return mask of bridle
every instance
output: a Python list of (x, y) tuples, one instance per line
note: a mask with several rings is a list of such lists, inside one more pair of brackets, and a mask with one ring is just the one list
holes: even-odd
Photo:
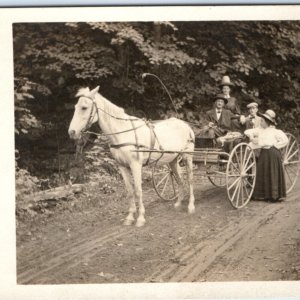
[[(97, 104), (94, 98), (95, 97), (85, 96), (84, 97), (92, 101), (92, 108), (86, 125), (85, 126), (81, 131), (82, 134), (89, 133), (91, 133), (99, 136), (100, 135), (108, 136), (111, 135), (115, 135), (127, 132), (133, 131), (148, 124), (151, 121), (144, 120), (146, 119), (134, 118), (122, 118), (114, 116), (107, 112), (103, 109), (97, 106)], [(130, 129), (125, 130), (118, 132), (110, 133), (106, 133), (100, 134), (88, 131), (87, 130), (91, 127), (93, 123), (92, 121), (97, 113), (98, 121), (99, 119), (99, 115), (98, 110), (100, 110), (107, 115), (113, 118), (118, 120), (129, 121), (131, 122), (133, 127)], [(144, 121), (144, 123), (136, 127), (133, 125), (133, 121), (139, 121)]]
[[(84, 97), (87, 98), (92, 101), (92, 106), (89, 117), (87, 123), (83, 129), (82, 128), (81, 133), (85, 134), (87, 130), (91, 127), (93, 123), (92, 121), (97, 113), (98, 119), (99, 117), (97, 107), (97, 105), (94, 98), (87, 96)], [(95, 114), (94, 112), (95, 109)]]

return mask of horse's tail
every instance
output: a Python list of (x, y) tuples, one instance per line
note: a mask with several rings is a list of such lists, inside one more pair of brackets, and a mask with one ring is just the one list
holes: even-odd
[(194, 150), (195, 142), (195, 136), (194, 132), (191, 127), (187, 124), (189, 131), (188, 130), (187, 142), (184, 150), (187, 151), (192, 151)]
[(190, 128), (190, 132), (189, 135), (190, 141), (194, 143), (195, 145), (195, 134), (193, 130), (191, 129), (193, 128)]

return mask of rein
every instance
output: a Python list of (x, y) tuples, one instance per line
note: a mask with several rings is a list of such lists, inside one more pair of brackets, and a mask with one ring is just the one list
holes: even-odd
[[(151, 122), (144, 119), (136, 118), (122, 118), (114, 116), (110, 114), (103, 109), (97, 106), (95, 99), (92, 97), (84, 96), (91, 100), (93, 104), (88, 121), (85, 127), (82, 131), (83, 134), (93, 134), (97, 136), (110, 136), (124, 133), (134, 131), (136, 143), (131, 143), (113, 144), (109, 145), (110, 148), (117, 149), (127, 146), (133, 146), (137, 149), (142, 148), (148, 148), (147, 146), (139, 144), (137, 135), (136, 130), (146, 125), (149, 128), (151, 137), (151, 150), (154, 150), (155, 141), (157, 141), (160, 149), (163, 150), (158, 140), (154, 130), (153, 125)], [(130, 121), (133, 128), (113, 133), (104, 133), (100, 134), (86, 130), (92, 125), (92, 121), (97, 113), (99, 121), (99, 115), (98, 110), (100, 110), (104, 113), (113, 118), (119, 120)], [(144, 121), (144, 123), (138, 126), (134, 127), (134, 121)], [(144, 166), (150, 164), (151, 153), (150, 151), (146, 162)], [(137, 151), (137, 157), (140, 155)], [(158, 160), (164, 155), (162, 154)], [(95, 114), (94, 111), (94, 106), (95, 108)]]
[[(94, 98), (92, 97), (84, 96), (89, 99), (93, 102), (93, 104), (89, 118), (87, 123), (85, 127), (81, 132), (83, 133), (87, 133), (94, 134), (98, 136), (104, 135), (106, 136), (115, 135), (127, 132), (134, 131), (137, 129), (146, 125), (146, 120), (138, 118), (122, 118), (114, 116), (110, 114), (103, 109), (97, 106), (97, 105)], [(92, 124), (92, 120), (96, 114), (96, 112), (99, 120), (98, 110), (100, 110), (109, 116), (115, 119), (120, 120), (127, 121), (131, 121), (143, 120), (145, 123), (139, 126), (135, 127), (133, 125), (133, 128), (126, 130), (118, 132), (113, 133), (109, 133), (105, 134), (106, 133), (100, 134), (93, 132), (87, 131), (87, 130)], [(94, 106), (96, 109), (96, 111), (94, 115), (93, 116)]]
[(142, 124), (136, 127), (134, 127), (130, 129), (122, 131), (111, 133), (99, 133), (88, 131), (84, 131), (84, 133), (86, 133), (93, 134), (99, 136), (107, 136), (120, 134), (132, 131), (142, 127), (146, 125), (146, 123)]

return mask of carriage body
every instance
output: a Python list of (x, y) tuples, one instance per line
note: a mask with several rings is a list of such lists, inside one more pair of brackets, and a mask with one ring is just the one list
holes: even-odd
[[(206, 137), (197, 137), (195, 140), (195, 149), (193, 153), (194, 175), (195, 181), (203, 181), (204, 176), (216, 187), (226, 189), (228, 199), (233, 207), (238, 209), (247, 205), (251, 198), (253, 193), (256, 179), (256, 169), (257, 151), (252, 149), (245, 138), (240, 138), (229, 141), (225, 147), (220, 147), (214, 139)], [(292, 135), (287, 133), (289, 140), (288, 145), (281, 150), (286, 181), (287, 192), (291, 191), (295, 184), (300, 171), (300, 149), (297, 139)], [(169, 167), (165, 166), (163, 171), (155, 166), (153, 168), (153, 185), (159, 197), (165, 200), (172, 200), (177, 197), (176, 180)], [(161, 180), (166, 177), (167, 173), (170, 180)], [(184, 178), (184, 169), (182, 166), (182, 174)]]

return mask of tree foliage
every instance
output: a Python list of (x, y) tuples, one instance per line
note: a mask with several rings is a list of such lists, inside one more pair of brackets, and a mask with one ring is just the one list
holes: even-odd
[[(20, 152), (20, 165), (28, 140), (40, 140), (40, 145), (51, 144), (52, 156), (68, 145), (67, 129), (71, 118), (75, 92), (80, 86), (88, 86), (92, 88), (100, 84), (101, 93), (118, 105), (125, 107), (129, 113), (153, 119), (162, 118), (174, 115), (174, 110), (166, 94), (159, 83), (150, 77), (142, 78), (143, 73), (153, 73), (159, 76), (171, 94), (180, 118), (190, 121), (201, 121), (203, 112), (211, 107), (211, 99), (219, 91), (218, 84), (224, 74), (229, 75), (235, 86), (232, 93), (239, 101), (244, 112), (247, 102), (255, 100), (259, 102), (262, 110), (269, 108), (274, 109), (278, 115), (279, 127), (298, 134), (300, 113), (298, 92), (300, 79), (300, 72), (298, 67), (300, 60), (300, 22), (274, 21), (276, 22), (193, 22), (71, 23), (38, 23), (14, 24), (14, 44), (16, 145)], [(36, 142), (31, 151), (41, 151)]]

